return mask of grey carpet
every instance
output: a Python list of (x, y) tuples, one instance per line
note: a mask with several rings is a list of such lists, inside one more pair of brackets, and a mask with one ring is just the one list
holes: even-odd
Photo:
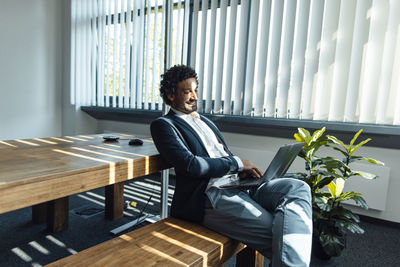
[[(67, 230), (53, 234), (47, 232), (44, 224), (32, 224), (31, 219), (31, 208), (26, 208), (0, 215), (0, 265), (9, 267), (18, 266), (41, 266), (85, 249), (115, 237), (109, 231), (133, 220), (145, 206), (148, 201), (144, 213), (159, 214), (160, 188), (159, 175), (143, 177), (125, 183), (125, 200), (129, 202), (134, 200), (137, 204), (136, 208), (126, 208), (124, 217), (115, 221), (105, 220), (103, 211), (104, 195), (104, 189), (98, 189), (75, 195), (70, 197), (70, 203), (69, 226)], [(342, 255), (327, 261), (319, 260), (313, 257), (311, 266), (347, 266), (352, 267), (365, 266), (400, 266), (400, 227), (390, 226), (378, 223), (362, 222), (362, 225), (367, 232), (363, 235), (349, 235), (346, 249)], [(227, 267), (234, 267), (234, 258), (226, 263)], [(131, 231), (146, 224), (145, 222), (127, 230)], [(173, 189), (173, 179), (170, 183), (171, 194)]]

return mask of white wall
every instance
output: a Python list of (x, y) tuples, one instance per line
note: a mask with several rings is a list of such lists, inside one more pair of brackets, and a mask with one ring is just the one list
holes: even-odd
[(95, 132), (97, 128), (97, 122), (74, 106), (69, 104), (69, 13), (70, 1), (60, 0), (0, 0), (0, 140), (23, 138), (58, 136), (69, 134)]
[[(400, 156), (400, 150), (369, 147), (364, 147), (359, 150), (359, 154), (367, 157), (371, 157), (385, 162), (385, 167), (377, 167), (373, 165), (371, 171), (382, 176), (375, 180), (358, 179), (349, 183), (344, 189), (350, 191), (354, 191), (363, 193), (371, 208), (367, 211), (349, 206), (351, 208), (360, 214), (395, 222), (400, 222), (400, 205), (398, 205), (400, 198), (398, 191), (400, 187), (400, 167), (398, 163)], [(279, 147), (285, 144), (293, 143), (294, 139), (279, 138), (230, 133), (222, 132), (223, 135), (228, 145), (234, 153), (242, 158), (250, 160), (262, 169), (265, 169)], [(98, 128), (98, 132), (117, 132), (132, 133), (141, 136), (150, 136), (149, 125), (145, 124), (104, 121), (99, 121)], [(288, 172), (304, 171), (304, 163), (302, 159), (298, 158), (292, 165)], [(362, 168), (367, 172), (370, 164), (362, 166), (356, 166)], [(362, 134), (359, 139), (363, 140)]]
[(63, 41), (64, 45), (63, 56), (64, 60), (63, 65), (64, 70), (63, 73), (62, 104), (62, 135), (87, 134), (96, 133), (97, 129), (97, 120), (93, 118), (84, 112), (80, 110), (80, 107), (75, 105), (71, 105), (70, 100), (70, 60), (71, 56), (70, 51), (71, 38), (70, 40), (71, 24), (70, 15), (71, 9), (70, 0), (63, 1), (64, 18), (63, 32), (65, 33)]
[(1, 0), (0, 7), (0, 129), (0, 139), (9, 139), (61, 135), (61, 107), (62, 65), (62, 51), (63, 47), (62, 38), (63, 33), (62, 28), (63, 23), (62, 14), (61, 0), (37, 0), (33, 1), (15, 0)]

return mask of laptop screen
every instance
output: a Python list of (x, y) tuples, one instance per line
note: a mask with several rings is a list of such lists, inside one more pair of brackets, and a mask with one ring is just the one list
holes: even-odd
[(265, 182), (267, 182), (272, 179), (283, 176), (286, 172), (303, 147), (304, 143), (298, 143), (282, 146), (275, 155), (261, 179), (243, 179), (234, 181), (220, 186), (222, 188), (228, 188), (245, 187), (245, 188), (253, 186), (258, 186)]
[(276, 177), (279, 177), (285, 174), (288, 169), (301, 150), (304, 145), (304, 143), (296, 143), (294, 144), (286, 145), (279, 148), (279, 149), (275, 156), (269, 165), (262, 178), (266, 181)]

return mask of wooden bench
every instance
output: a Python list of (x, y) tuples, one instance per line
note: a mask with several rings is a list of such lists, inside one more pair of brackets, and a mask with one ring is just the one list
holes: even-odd
[(237, 253), (236, 266), (263, 266), (263, 256), (239, 242), (226, 237), (206, 228), (202, 226), (171, 217), (143, 227), (72, 255), (52, 263), (47, 266), (134, 266), (220, 266)]

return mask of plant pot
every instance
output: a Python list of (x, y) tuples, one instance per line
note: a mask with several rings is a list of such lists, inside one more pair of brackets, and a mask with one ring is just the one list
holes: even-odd
[(331, 256), (327, 254), (324, 250), (321, 245), (318, 237), (317, 236), (313, 236), (312, 250), (312, 254), (317, 258), (321, 260), (327, 260), (331, 259)]

